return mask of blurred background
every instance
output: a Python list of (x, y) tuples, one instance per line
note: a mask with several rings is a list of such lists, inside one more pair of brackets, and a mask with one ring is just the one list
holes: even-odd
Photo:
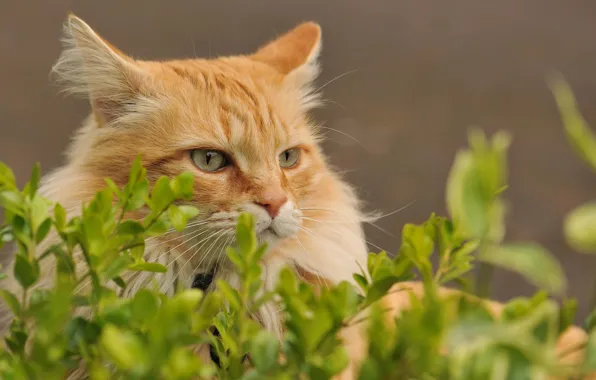
[[(101, 35), (128, 54), (145, 59), (204, 57), (251, 52), (261, 44), (305, 20), (319, 21), (323, 30), (323, 73), (318, 82), (331, 103), (316, 112), (317, 120), (340, 132), (329, 131), (325, 147), (333, 162), (358, 189), (370, 208), (388, 213), (414, 203), (377, 223), (398, 238), (367, 227), (368, 240), (392, 253), (399, 247), (399, 231), (405, 222), (422, 222), (433, 211), (444, 213), (444, 185), (456, 150), (467, 144), (467, 130), (477, 126), (491, 133), (503, 128), (514, 136), (510, 154), (510, 189), (506, 192), (512, 208), (508, 218), (508, 240), (536, 240), (550, 249), (562, 262), (570, 282), (569, 294), (580, 299), (580, 316), (585, 316), (596, 273), (596, 258), (578, 254), (567, 247), (561, 233), (563, 215), (577, 205), (596, 196), (596, 177), (573, 155), (566, 142), (556, 108), (546, 83), (546, 76), (553, 70), (561, 71), (573, 87), (585, 118), (596, 128), (596, 2), (587, 0), (510, 0), (488, 1), (469, 0), (379, 1), (336, 0), (266, 1), (126, 0), (78, 1), (0, 0), (0, 159), (14, 169), (21, 184), (27, 179), (32, 165), (39, 160), (45, 173), (60, 165), (70, 136), (88, 112), (88, 102), (62, 97), (47, 75), (59, 54), (61, 25), (70, 11), (82, 17)], [(533, 288), (517, 275), (498, 271), (493, 287), (496, 299), (532, 294)]]

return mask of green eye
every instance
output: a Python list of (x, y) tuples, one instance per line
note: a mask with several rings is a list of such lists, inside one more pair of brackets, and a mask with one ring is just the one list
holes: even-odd
[(299, 148), (292, 148), (283, 152), (279, 155), (279, 159), (280, 165), (283, 168), (290, 168), (296, 165), (298, 161), (300, 156), (300, 152)]
[(214, 150), (197, 149), (190, 151), (190, 156), (194, 164), (200, 169), (206, 172), (215, 172), (223, 168), (229, 164), (228, 160), (225, 154), (219, 151)]

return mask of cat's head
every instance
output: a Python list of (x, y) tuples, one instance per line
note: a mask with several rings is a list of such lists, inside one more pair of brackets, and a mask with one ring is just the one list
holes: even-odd
[(151, 180), (163, 175), (172, 176), (191, 170), (195, 176), (195, 198), (192, 202), (211, 223), (210, 228), (217, 227), (230, 233), (240, 212), (247, 211), (255, 216), (257, 231), (264, 240), (270, 241), (295, 235), (301, 224), (301, 205), (308, 204), (308, 198), (325, 196), (320, 186), (321, 174), (327, 171), (324, 158), (318, 147), (316, 129), (308, 119), (307, 113), (318, 101), (311, 84), (318, 73), (317, 59), (321, 45), (321, 31), (316, 23), (304, 23), (251, 54), (213, 59), (195, 59), (164, 61), (146, 61), (131, 58), (103, 39), (79, 18), (71, 15), (65, 25), (64, 50), (53, 70), (68, 92), (82, 95), (90, 100), (93, 112), (90, 120), (77, 137), (70, 151), (70, 163), (98, 179), (109, 177), (120, 184), (125, 183), (133, 159), (140, 154)]

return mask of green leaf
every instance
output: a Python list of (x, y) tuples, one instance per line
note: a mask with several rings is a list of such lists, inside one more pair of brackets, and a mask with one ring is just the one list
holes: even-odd
[(130, 211), (139, 209), (145, 205), (147, 198), (149, 194), (149, 182), (145, 179), (144, 179), (134, 185), (127, 203), (125, 210)]
[(257, 242), (256, 235), (254, 231), (254, 220), (252, 215), (248, 213), (242, 213), (239, 217), (236, 231), (238, 247), (239, 247), (241, 255), (252, 255), (257, 247)]
[(125, 220), (119, 224), (116, 230), (117, 234), (133, 235), (137, 235), (142, 234), (145, 230), (142, 224), (139, 222), (132, 220)]
[(584, 360), (582, 367), (587, 371), (592, 371), (596, 370), (596, 329), (589, 334), (587, 343), (585, 351), (585, 355)]
[(28, 337), (27, 329), (20, 320), (14, 319), (10, 326), (10, 333), (6, 335), (5, 341), (7, 345), (11, 351), (17, 354), (21, 354), (24, 352)]
[(38, 189), (41, 175), (40, 174), (40, 166), (38, 162), (33, 167), (29, 183), (28, 184), (29, 195), (32, 200), (35, 196)]
[(128, 250), (130, 254), (135, 260), (135, 262), (137, 262), (141, 260), (145, 252), (145, 245), (144, 240), (142, 243), (136, 244), (131, 248)]
[(0, 289), (0, 296), (13, 313), (16, 316), (20, 315), (21, 311), (20, 303), (19, 302), (15, 296), (10, 292), (8, 290)]
[(141, 271), (151, 272), (158, 273), (163, 273), (167, 272), (167, 268), (163, 265), (158, 263), (152, 262), (139, 262), (132, 264), (129, 268), (130, 270)]
[(534, 243), (517, 243), (491, 247), (485, 252), (481, 252), (478, 257), (479, 260), (514, 271), (522, 275), (530, 282), (539, 287), (554, 293), (560, 294), (565, 291), (566, 283), (564, 274), (559, 262), (545, 249)]
[(46, 289), (34, 289), (30, 294), (28, 302), (28, 308), (26, 311), (27, 315), (37, 315), (44, 312), (47, 306), (52, 300), (50, 291)]
[(109, 178), (106, 178), (104, 179), (107, 185), (107, 186), (116, 196), (121, 197), (121, 191), (119, 187)]
[(92, 215), (83, 219), (83, 228), (84, 234), (86, 238), (87, 247), (89, 254), (94, 255), (98, 255), (103, 252), (105, 247), (106, 239), (105, 235), (103, 231), (103, 225), (101, 219), (96, 215)]
[(579, 111), (575, 98), (571, 89), (567, 82), (560, 76), (551, 81), (551, 89), (553, 93), (563, 121), (567, 138), (575, 151), (593, 170), (596, 169), (596, 137), (589, 127)]
[(375, 281), (370, 287), (366, 297), (366, 304), (369, 305), (385, 296), (390, 288), (398, 282), (398, 278), (392, 276), (390, 277), (386, 277), (378, 281)]
[(142, 373), (148, 363), (148, 358), (144, 343), (136, 336), (132, 332), (122, 330), (112, 325), (106, 325), (103, 329), (100, 340), (102, 347), (112, 360), (112, 362), (122, 369), (129, 370), (135, 369)]
[(574, 322), (575, 318), (578, 308), (578, 303), (576, 299), (568, 299), (563, 301), (562, 305), (559, 312), (559, 333), (565, 332)]
[(236, 269), (243, 271), (245, 270), (245, 265), (242, 257), (237, 250), (232, 247), (228, 247), (226, 250), (227, 256), (231, 262), (235, 265)]
[[(390, 276), (394, 274), (395, 266), (392, 260), (388, 258), (386, 252), (381, 252), (377, 254), (369, 254), (367, 260), (368, 260), (367, 265), (368, 269), (373, 281), (386, 277)], [(404, 257), (402, 255), (398, 255), (397, 261), (400, 257)], [(402, 235), (403, 237), (403, 230)]]
[(464, 239), (475, 238), (481, 239), (485, 238), (495, 242), (500, 242), (504, 235), (504, 206), (499, 197), (506, 185), (507, 174), (506, 155), (509, 144), (509, 136), (503, 133), (496, 133), (489, 142), (483, 133), (476, 131), (472, 131), (469, 138), (470, 142), (470, 149), (458, 152), (448, 178), (446, 193), (447, 207), (456, 228), (456, 235)]
[(168, 209), (168, 214), (170, 218), (170, 221), (175, 230), (179, 232), (182, 232), (186, 226), (186, 222), (188, 221), (188, 217), (186, 213), (178, 206), (174, 205), (170, 205)]
[(251, 359), (257, 370), (262, 373), (266, 373), (276, 366), (279, 353), (279, 342), (275, 337), (266, 331), (262, 330), (252, 339), (251, 348)]
[[(158, 221), (153, 222), (150, 228), (146, 229), (146, 233), (150, 236), (157, 236), (165, 234), (170, 228), (170, 224), (167, 219), (165, 214), (161, 214), (163, 215), (156, 220)], [(145, 219), (144, 223), (145, 227), (149, 222), (151, 224), (150, 219)]]
[(18, 215), (14, 215), (12, 223), (13, 231), (14, 236), (21, 242), (25, 245), (29, 246), (31, 242), (31, 231), (30, 226), (24, 218)]
[(368, 281), (363, 275), (356, 273), (353, 276), (354, 279), (363, 291), (364, 290), (368, 289)]
[(117, 276), (117, 277), (112, 278), (112, 280), (116, 285), (122, 289), (126, 289), (127, 285), (123, 278), (121, 276)]
[(92, 380), (109, 380), (113, 379), (113, 376), (108, 368), (102, 363), (98, 361), (97, 361), (90, 363), (89, 373), (90, 377), (88, 377)]
[(35, 238), (37, 244), (38, 243), (39, 243), (45, 239), (50, 231), (50, 230), (52, 226), (52, 219), (48, 218), (38, 227)]
[(101, 275), (104, 280), (110, 280), (114, 278), (119, 276), (125, 270), (130, 267), (133, 260), (130, 256), (126, 255), (122, 255), (109, 263), (107, 267), (101, 271)]
[(413, 248), (418, 260), (422, 261), (427, 259), (432, 254), (434, 246), (433, 240), (432, 236), (428, 235), (426, 230), (423, 225), (406, 224), (403, 229), (402, 233), (406, 242)]
[(485, 217), (485, 205), (483, 200), (478, 191), (479, 186), (477, 177), (473, 174), (474, 168), (473, 155), (469, 152), (463, 151), (457, 153), (449, 175), (446, 193), (446, 202), (449, 213), (461, 232), (466, 237), (479, 237), (483, 236), (487, 227)]
[(36, 231), (43, 222), (48, 218), (49, 214), (49, 209), (47, 201), (40, 197), (38, 195), (32, 199), (30, 213), (31, 211), (31, 223), (34, 231)]
[(139, 181), (144, 178), (143, 174), (143, 168), (141, 155), (137, 155), (137, 156), (133, 162), (130, 171), (129, 179), (129, 183), (135, 184)]
[(6, 165), (4, 163), (0, 162), (0, 191), (4, 188), (11, 190), (13, 190), (17, 189), (15, 176), (11, 169)]
[(219, 311), (221, 308), (221, 304), (222, 302), (220, 293), (214, 292), (208, 292), (205, 296), (200, 306), (200, 311), (197, 315), (205, 319), (210, 323), (211, 321)]
[(168, 378), (180, 379), (196, 378), (194, 377), (200, 368), (200, 363), (198, 357), (188, 350), (181, 347), (177, 347), (172, 350), (167, 365)]
[(12, 226), (10, 225), (6, 225), (1, 227), (0, 228), (0, 249), (5, 245), (3, 244), (13, 241), (14, 237), (13, 233), (12, 232)]
[(218, 288), (222, 293), (233, 309), (238, 310), (242, 307), (242, 302), (239, 294), (237, 290), (233, 288), (225, 281), (220, 280), (216, 282)]
[(347, 352), (345, 348), (340, 346), (328, 357), (326, 359), (323, 366), (327, 373), (335, 375), (339, 373), (347, 367), (349, 363), (349, 357)]
[(56, 203), (54, 209), (54, 217), (56, 226), (58, 230), (63, 230), (66, 225), (66, 212), (62, 205), (58, 203)]
[(590, 202), (577, 208), (567, 215), (564, 222), (564, 233), (568, 243), (572, 248), (580, 252), (587, 253), (596, 253), (596, 202)]
[(187, 289), (182, 291), (174, 296), (168, 306), (172, 310), (177, 310), (181, 312), (181, 314), (186, 315), (195, 312), (203, 296), (203, 292), (197, 289)]
[(310, 350), (314, 349), (324, 339), (334, 326), (333, 319), (330, 311), (323, 307), (315, 308), (313, 315), (308, 321), (308, 328), (305, 328), (302, 332), (305, 336), (306, 348)]
[(153, 212), (159, 212), (165, 209), (171, 202), (175, 200), (175, 196), (170, 186), (170, 181), (168, 177), (162, 176), (158, 180), (152, 190), (151, 199), (153, 203)]
[(171, 186), (176, 198), (185, 199), (192, 199), (194, 192), (194, 174), (191, 172), (184, 172), (175, 178), (171, 181)]
[(23, 216), (23, 207), (24, 201), (20, 193), (16, 191), (8, 190), (3, 191), (0, 188), (0, 207), (2, 207), (7, 211), (11, 212), (11, 213), (16, 215)]
[(14, 275), (18, 282), (24, 289), (28, 288), (36, 282), (39, 275), (39, 268), (37, 263), (32, 263), (27, 260), (27, 258), (19, 254), (15, 255)]
[(590, 332), (596, 328), (596, 309), (595, 307), (588, 315), (585, 319), (583, 325), (584, 330), (588, 332)]
[(295, 294), (297, 287), (297, 280), (295, 275), (293, 271), (286, 267), (281, 270), (279, 275), (279, 279), (277, 284), (278, 292), (282, 293)]
[(156, 314), (159, 306), (158, 298), (150, 291), (145, 289), (140, 289), (135, 295), (131, 303), (132, 312), (133, 318), (134, 318), (140, 321), (145, 319)]
[(64, 332), (69, 342), (69, 345), (71, 349), (78, 346), (79, 342), (84, 342), (87, 344), (95, 344), (100, 336), (101, 331), (100, 326), (81, 317), (76, 317), (69, 321)]

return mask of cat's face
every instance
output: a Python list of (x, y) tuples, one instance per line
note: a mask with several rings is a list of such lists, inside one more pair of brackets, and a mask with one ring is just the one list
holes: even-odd
[(219, 232), (221, 236), (232, 235), (238, 215), (245, 210), (255, 216), (257, 234), (263, 239), (270, 242), (294, 236), (301, 226), (301, 207), (325, 191), (319, 185), (321, 174), (326, 171), (325, 162), (317, 144), (316, 130), (308, 121), (306, 113), (317, 102), (309, 87), (317, 72), (316, 59), (320, 44), (320, 31), (317, 25), (310, 23), (304, 24), (262, 48), (254, 54), (211, 60), (186, 60), (159, 62), (139, 61), (129, 58), (104, 41), (79, 19), (73, 18), (67, 24), (67, 48), (54, 69), (73, 92), (82, 92), (91, 99), (95, 121), (84, 133), (89, 136), (73, 148), (70, 156), (99, 178), (109, 177), (120, 183), (125, 183), (132, 160), (140, 153), (150, 178), (176, 175), (189, 170), (195, 174), (195, 198), (191, 203), (200, 209), (201, 224)]

